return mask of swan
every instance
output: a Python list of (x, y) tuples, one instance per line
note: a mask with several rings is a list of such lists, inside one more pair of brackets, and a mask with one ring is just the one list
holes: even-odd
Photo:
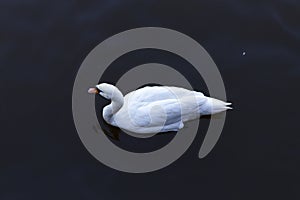
[(104, 120), (109, 124), (120, 128), (127, 131), (139, 134), (155, 134), (161, 132), (177, 131), (183, 128), (185, 122), (196, 119), (203, 115), (210, 115), (225, 111), (232, 108), (228, 106), (232, 104), (217, 99), (205, 96), (203, 93), (173, 86), (147, 86), (131, 92), (124, 96), (120, 90), (114, 85), (106, 83), (101, 83), (88, 89), (88, 93), (93, 94), (98, 94), (112, 102), (103, 108), (102, 115)]

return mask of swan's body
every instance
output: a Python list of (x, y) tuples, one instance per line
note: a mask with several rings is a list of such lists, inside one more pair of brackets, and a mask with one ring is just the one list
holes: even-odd
[(160, 86), (149, 86), (130, 92), (124, 98), (120, 91), (114, 86), (106, 83), (102, 83), (93, 88), (88, 91), (91, 93), (98, 93), (94, 91), (99, 90), (100, 95), (108, 99), (111, 99), (112, 103), (104, 107), (103, 112), (103, 117), (106, 122), (112, 125), (131, 132), (142, 134), (151, 134), (160, 132), (177, 131), (184, 127), (184, 122), (196, 119), (203, 115), (209, 115), (224, 111), (231, 108), (227, 106), (231, 104), (216, 99), (204, 96), (203, 93), (176, 87)]

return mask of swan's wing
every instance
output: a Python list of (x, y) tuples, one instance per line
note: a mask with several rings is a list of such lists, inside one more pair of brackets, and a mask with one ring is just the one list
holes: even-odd
[(176, 87), (158, 86), (145, 86), (147, 87), (141, 88), (130, 93), (129, 94), (133, 97), (134, 101), (141, 102), (151, 102), (163, 100), (172, 99), (177, 99), (182, 98), (182, 97), (191, 95), (196, 92), (181, 88)]
[(197, 118), (199, 114), (199, 107), (206, 101), (206, 97), (200, 92), (190, 91), (182, 88), (161, 86), (155, 86), (153, 87), (145, 87), (137, 90), (130, 93), (125, 96), (125, 102), (124, 109), (129, 115), (130, 124), (131, 124), (137, 128), (143, 127), (156, 129), (152, 132), (157, 132), (172, 131), (177, 130), (183, 127), (183, 121), (191, 120)]
[(153, 128), (156, 129), (156, 132), (160, 132), (171, 131), (177, 130), (183, 127), (183, 123), (181, 118), (182, 112), (181, 106), (179, 101), (175, 99), (170, 99), (166, 100), (156, 101), (140, 107), (136, 110), (132, 120), (133, 120), (136, 126), (141, 127)]

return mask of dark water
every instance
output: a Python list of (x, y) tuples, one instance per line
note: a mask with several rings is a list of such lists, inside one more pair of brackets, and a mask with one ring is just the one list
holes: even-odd
[[(300, 2), (291, 0), (257, 1), (232, 0), (226, 1), (120, 1), (73, 1), (1, 0), (0, 5), (0, 86), (1, 90), (0, 119), (1, 126), (0, 199), (152, 199), (300, 199), (300, 135), (299, 131), (300, 51)], [(198, 134), (192, 145), (184, 155), (174, 163), (162, 170), (146, 174), (129, 174), (116, 171), (101, 164), (90, 155), (82, 144), (76, 132), (72, 117), (71, 104), (72, 87), (78, 68), (85, 57), (96, 45), (110, 36), (125, 30), (145, 26), (154, 26), (170, 28), (189, 35), (201, 44), (209, 53), (219, 68), (225, 84), (228, 99), (234, 103), (234, 111), (228, 113), (225, 126), (220, 139), (211, 153), (205, 158), (201, 160), (196, 157), (204, 135)], [(151, 52), (143, 52), (141, 57), (127, 60), (124, 64), (133, 63), (140, 59), (144, 61), (157, 59), (172, 66), (177, 66), (180, 61), (169, 57)], [(206, 90), (205, 86), (199, 85), (200, 89)], [(205, 126), (201, 126), (200, 131), (205, 131)]]

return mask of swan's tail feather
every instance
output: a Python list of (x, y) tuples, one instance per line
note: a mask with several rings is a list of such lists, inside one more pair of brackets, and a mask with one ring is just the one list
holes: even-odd
[(205, 106), (207, 108), (204, 110), (202, 110), (202, 114), (214, 114), (219, 113), (224, 111), (233, 109), (233, 108), (229, 106), (233, 104), (229, 102), (225, 102), (214, 98), (207, 97), (208, 99), (208, 100)]

